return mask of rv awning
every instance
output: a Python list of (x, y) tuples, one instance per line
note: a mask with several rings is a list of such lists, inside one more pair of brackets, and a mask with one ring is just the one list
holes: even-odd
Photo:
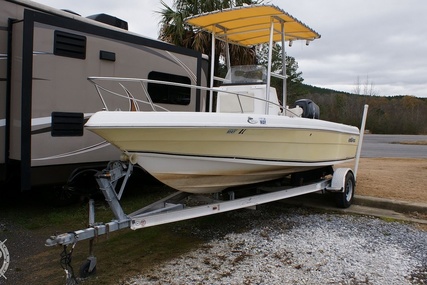
[(271, 21), (274, 20), (274, 31), (273, 40), (277, 42), (281, 41), (281, 22), (284, 23), (285, 41), (302, 40), (313, 40), (321, 37), (319, 34), (306, 25), (274, 5), (254, 5), (250, 6), (241, 6), (230, 9), (206, 13), (187, 18), (185, 23), (210, 33), (215, 32), (216, 37), (225, 39), (225, 34), (229, 42), (240, 45), (246, 46), (250, 46), (269, 42)]

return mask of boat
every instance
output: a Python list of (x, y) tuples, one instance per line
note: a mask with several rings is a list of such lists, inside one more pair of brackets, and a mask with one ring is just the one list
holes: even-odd
[[(201, 14), (186, 19), (186, 23), (212, 34), (212, 47), (218, 39), (226, 43), (244, 46), (269, 45), (269, 63), (267, 68), (260, 66), (230, 66), (228, 61), (228, 74), (219, 87), (213, 85), (215, 77), (211, 76), (209, 87), (139, 78), (120, 78), (94, 77), (88, 78), (95, 86), (102, 101), (106, 93), (121, 96), (130, 103), (129, 111), (114, 110), (105, 105), (103, 111), (96, 112), (85, 125), (86, 129), (93, 132), (121, 150), (126, 158), (133, 164), (137, 164), (164, 184), (181, 191), (192, 193), (215, 193), (231, 187), (270, 181), (292, 174), (319, 169), (326, 169), (338, 164), (350, 161), (355, 158), (360, 135), (358, 127), (320, 120), (318, 106), (310, 100), (301, 100), (292, 108), (288, 108), (286, 100), (286, 83), (284, 82), (283, 98), (279, 101), (275, 90), (270, 84), (272, 75), (286, 80), (286, 69), (282, 69), (282, 74), (271, 73), (271, 51), (274, 43), (281, 41), (284, 61), (285, 42), (302, 40), (308, 43), (321, 37), (317, 32), (276, 6), (272, 5), (250, 5)], [(147, 83), (196, 89), (207, 97), (200, 96), (207, 102), (206, 110), (191, 112), (166, 111), (156, 105), (150, 97), (146, 87)], [(141, 87), (145, 99), (137, 99), (136, 92), (125, 84), (135, 84)], [(138, 111), (140, 104), (149, 104), (153, 111)], [(113, 84), (120, 86), (122, 92), (108, 89)], [(211, 74), (213, 74), (213, 62), (211, 62)], [(213, 47), (211, 58), (215, 58)]]

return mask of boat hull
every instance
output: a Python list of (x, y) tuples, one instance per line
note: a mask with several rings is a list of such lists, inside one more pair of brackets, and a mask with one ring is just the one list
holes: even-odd
[(359, 135), (357, 128), (325, 121), (279, 116), (237, 114), (199, 113), (187, 113), (169, 112), (165, 113), (131, 112), (99, 112), (90, 119), (86, 127), (119, 148), (152, 175), (162, 182), (178, 190), (195, 193), (210, 193), (220, 191), (228, 187), (272, 180), (289, 174), (336, 164), (350, 160), (355, 157)]
[(134, 153), (133, 155), (139, 165), (143, 167), (150, 173), (160, 181), (169, 186), (178, 190), (191, 193), (212, 193), (221, 191), (229, 187), (258, 183), (272, 180), (280, 178), (288, 174), (310, 170), (323, 167), (342, 162), (342, 161), (331, 162), (303, 163), (260, 161), (256, 160), (244, 159), (222, 158), (174, 155), (151, 153)]

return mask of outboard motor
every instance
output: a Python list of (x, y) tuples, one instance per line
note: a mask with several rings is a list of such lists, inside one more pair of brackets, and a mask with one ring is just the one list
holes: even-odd
[(302, 117), (305, 118), (315, 119), (319, 119), (320, 115), (320, 111), (319, 106), (309, 99), (300, 99), (295, 102), (295, 105), (300, 107), (304, 110), (303, 111)]

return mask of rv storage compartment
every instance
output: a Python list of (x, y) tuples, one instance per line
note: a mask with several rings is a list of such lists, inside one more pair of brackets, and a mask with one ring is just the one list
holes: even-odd
[(302, 117), (307, 118), (315, 119), (319, 119), (320, 115), (320, 111), (319, 106), (309, 99), (300, 99), (295, 102), (295, 105), (300, 107), (304, 110), (303, 111)]

